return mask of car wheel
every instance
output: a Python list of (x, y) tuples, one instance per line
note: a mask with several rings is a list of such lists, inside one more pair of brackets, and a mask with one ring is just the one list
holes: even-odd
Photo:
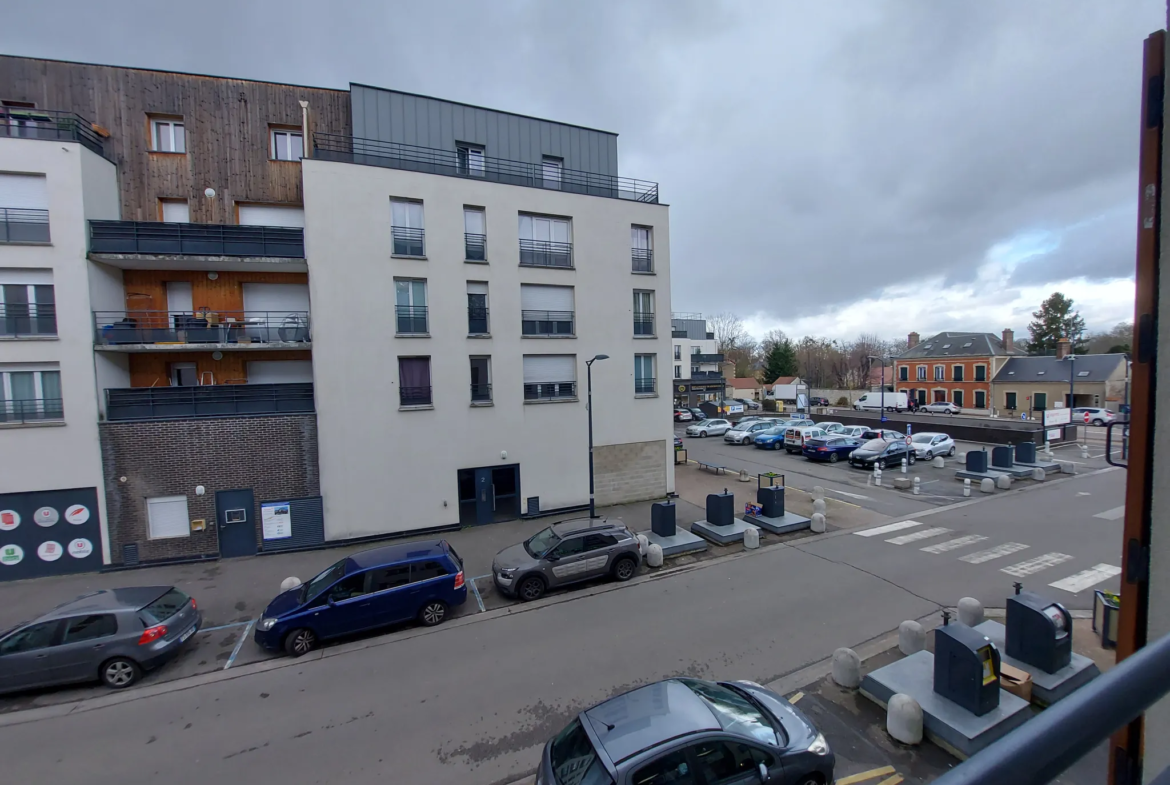
[(290, 632), (286, 637), (284, 643), (284, 647), (287, 654), (292, 657), (299, 657), (312, 651), (317, 646), (317, 638), (314, 632), (306, 628), (301, 628)]
[(839, 457), (837, 453), (831, 453), (829, 457), (829, 463), (835, 463), (839, 461)]
[(953, 445), (948, 452), (948, 457), (952, 457), (956, 454), (956, 449)]
[(877, 468), (884, 471), (886, 468), (886, 460), (880, 460), (875, 463)]
[(916, 461), (916, 456), (913, 454), (909, 454), (907, 458), (907, 462), (909, 466), (913, 466)]
[(448, 608), (446, 603), (440, 600), (431, 600), (424, 604), (419, 613), (419, 621), (425, 626), (430, 627), (438, 625), (447, 618)]
[(134, 661), (127, 658), (119, 657), (108, 660), (102, 665), (99, 673), (100, 679), (104, 685), (112, 689), (124, 689), (138, 681), (142, 673), (141, 667)]
[(517, 595), (522, 601), (527, 602), (536, 600), (543, 596), (546, 590), (545, 582), (539, 577), (535, 576), (530, 576), (522, 581), (517, 588)]
[(1100, 419), (1096, 419), (1091, 422), (1095, 426), (1101, 427), (1105, 424), (1103, 420)]
[(636, 573), (638, 567), (636, 560), (629, 556), (625, 556), (618, 559), (615, 563), (613, 569), (613, 577), (618, 581), (622, 582), (630, 580)]
[(799, 785), (824, 785), (824, 781), (819, 775), (811, 774), (799, 780)]
[(924, 457), (925, 460), (932, 460), (934, 456), (932, 451), (927, 451)]
[(706, 438), (708, 435), (707, 431), (700, 431), (698, 435), (701, 438)]

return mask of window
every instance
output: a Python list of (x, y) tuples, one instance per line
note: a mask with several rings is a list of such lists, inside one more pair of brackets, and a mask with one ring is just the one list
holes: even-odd
[(190, 219), (188, 199), (159, 199), (159, 216), (161, 221), (165, 223), (189, 223)]
[(561, 187), (563, 167), (563, 158), (547, 155), (542, 157), (542, 176), (544, 187), (558, 189)]
[(50, 243), (48, 199), (45, 175), (0, 173), (0, 243)]
[(940, 381), (945, 380), (945, 365), (935, 365), (934, 368), (934, 381)]
[(182, 610), (190, 600), (189, 596), (180, 590), (173, 588), (165, 593), (142, 608), (138, 611), (148, 625), (164, 622)]
[(117, 631), (117, 624), (115, 616), (111, 614), (100, 614), (73, 618), (66, 620), (66, 626), (63, 640), (64, 644), (81, 642), (114, 635)]
[(484, 209), (464, 207), (465, 240), (465, 261), (486, 262), (486, 215)]
[(708, 741), (698, 743), (692, 747), (695, 754), (697, 768), (701, 771), (706, 785), (720, 785), (724, 783), (740, 783), (745, 775), (755, 774), (758, 781), (757, 767), (768, 756), (744, 743), (725, 741)]
[(697, 375), (701, 373), (701, 369), (699, 365), (692, 364), (691, 369), (691, 375), (693, 376)]
[(652, 354), (637, 354), (634, 359), (635, 375), (635, 394), (640, 395), (651, 395), (656, 393), (656, 383), (654, 369), (656, 356)]
[(986, 381), (987, 369), (987, 365), (976, 365), (974, 371), (975, 369), (975, 381), (980, 382)]
[(573, 264), (570, 220), (565, 219), (521, 214), (519, 218), (520, 265), (571, 268)]
[(180, 387), (198, 386), (199, 381), (196, 363), (187, 363), (173, 363), (169, 364), (170, 381), (171, 386)]
[(673, 347), (674, 353), (674, 360), (681, 360), (681, 345), (676, 345)]
[(633, 294), (634, 300), (634, 336), (654, 336), (654, 317), (653, 292), (636, 290)]
[(149, 539), (158, 539), (182, 537), (189, 536), (188, 500), (184, 494), (179, 496), (147, 498), (148, 526)]
[(963, 344), (963, 348), (968, 348), (972, 346), (974, 342), (968, 341)]
[(522, 336), (571, 336), (575, 334), (574, 292), (573, 287), (521, 284), (521, 302)]
[(652, 230), (648, 227), (638, 226), (631, 226), (631, 241), (632, 271), (648, 273), (653, 272)]
[(56, 370), (6, 370), (0, 365), (0, 422), (20, 423), (59, 420), (63, 419), (63, 403), (60, 382), (60, 373)]
[(185, 129), (182, 121), (173, 119), (151, 119), (152, 150), (156, 152), (175, 153), (186, 153)]
[(909, 367), (905, 365), (901, 365), (899, 368), (899, 381), (909, 381)]
[(484, 148), (480, 146), (461, 143), (457, 145), (458, 174), (483, 177), (485, 173), (485, 161)]
[(52, 643), (60, 622), (55, 620), (32, 625), (11, 635), (0, 644), (0, 655), (16, 654), (49, 647)]
[(347, 576), (331, 587), (326, 594), (327, 601), (339, 602), (366, 595), (366, 574), (359, 573)]
[(391, 199), (393, 255), (421, 257), (425, 256), (425, 239), (423, 203), (416, 201), (397, 200)]
[(1077, 377), (1086, 377), (1090, 375), (1090, 371), (1083, 370), (1076, 373)]
[(599, 534), (589, 534), (584, 537), (584, 542), (583, 551), (588, 552), (603, 549), (617, 544), (617, 539), (611, 535)]
[[(54, 289), (49, 271), (8, 269), (0, 271), (0, 337), (16, 338), (38, 336), (56, 336), (57, 332)], [(46, 283), (25, 283), (25, 281), (44, 280)]]
[(467, 281), (468, 314), (468, 335), (488, 335), (490, 332), (488, 318), (488, 282)]
[[(579, 720), (574, 720), (552, 740), (549, 751), (551, 764), (556, 785), (612, 785), (612, 781), (600, 760)], [(681, 782), (677, 785), (687, 785)]]
[(964, 381), (964, 367), (961, 365), (953, 365), (953, 381), (960, 382)]
[(426, 280), (401, 279), (395, 278), (395, 293), (396, 333), (400, 335), (424, 335), (428, 333), (428, 317)]
[(976, 390), (974, 393), (974, 408), (979, 409), (986, 409), (986, 391), (980, 390)]
[(1033, 393), (1033, 409), (1038, 411), (1047, 409), (1047, 393)]
[(674, 379), (678, 379), (682, 378), (682, 366), (676, 364), (674, 367)]
[(688, 763), (685, 749), (679, 749), (657, 759), (637, 770), (630, 781), (638, 785), (693, 785), (696, 781)]
[(925, 381), (927, 378), (927, 367), (924, 365), (918, 365), (917, 368), (917, 380), (921, 381)]
[(963, 407), (965, 405), (964, 400), (964, 390), (957, 389), (952, 391), (952, 400), (955, 405), (959, 407)]
[(303, 138), (300, 130), (288, 130), (272, 129), (271, 134), (270, 155), (272, 159), (284, 161), (299, 161), (303, 156)]
[(440, 562), (431, 560), (419, 563), (414, 563), (410, 565), (410, 577), (412, 583), (429, 580), (434, 578), (446, 576), (448, 574), (446, 569)]
[(490, 403), (492, 399), (492, 392), (490, 380), (490, 356), (470, 356), (471, 399), (472, 403)]
[(951, 344), (947, 343), (948, 344), (944, 344), (942, 348), (945, 350), (951, 348)]
[(524, 395), (526, 401), (542, 400), (571, 399), (576, 397), (576, 355), (525, 355), (523, 359)]
[(1013, 392), (1005, 392), (1005, 408), (1011, 410), (1017, 409), (1017, 393)]
[(406, 585), (410, 582), (410, 565), (401, 565), (375, 569), (367, 572), (367, 592), (371, 593), (383, 591)]
[(555, 548), (551, 551), (551, 555), (561, 558), (578, 555), (585, 552), (585, 541), (583, 537), (573, 537), (564, 540)]
[(432, 405), (430, 366), (430, 357), (399, 357), (400, 405), (404, 407), (421, 406), (428, 406)]

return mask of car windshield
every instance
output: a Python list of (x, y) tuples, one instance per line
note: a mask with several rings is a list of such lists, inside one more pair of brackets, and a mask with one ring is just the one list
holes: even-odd
[(323, 571), (303, 586), (299, 598), (301, 602), (314, 598), (329, 586), (345, 574), (346, 560), (343, 559)]
[(694, 427), (708, 425), (714, 425), (713, 421), (705, 419), (697, 423)]
[(183, 592), (175, 588), (171, 588), (163, 595), (140, 609), (142, 615), (151, 625), (161, 623), (173, 616), (185, 607), (190, 598)]
[(579, 719), (574, 721), (552, 740), (549, 751), (553, 775), (558, 785), (612, 785), (612, 781), (598, 757)]
[(806, 445), (811, 447), (815, 447), (824, 446), (830, 442), (826, 439), (820, 438), (813, 438), (806, 441)]
[(864, 444), (861, 449), (868, 451), (882, 451), (886, 446), (886, 441), (881, 439), (872, 439)]
[(720, 685), (688, 679), (680, 679), (680, 681), (708, 704), (725, 732), (748, 736), (755, 740), (779, 747), (779, 741), (774, 727), (765, 714), (744, 697)]
[(921, 433), (913, 435), (912, 440), (915, 443), (926, 443), (930, 442), (933, 438), (935, 434), (925, 433)]
[(549, 551), (554, 546), (559, 543), (561, 538), (549, 527), (539, 532), (524, 543), (525, 549), (531, 557), (537, 558)]

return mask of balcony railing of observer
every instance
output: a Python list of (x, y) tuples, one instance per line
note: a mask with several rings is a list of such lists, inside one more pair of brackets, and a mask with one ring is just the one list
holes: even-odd
[(299, 227), (286, 227), (123, 221), (89, 221), (89, 249), (91, 253), (113, 254), (184, 255), (291, 258), (304, 258), (304, 229)]
[(573, 268), (573, 243), (523, 239), (519, 239), (520, 265), (527, 266)]
[(473, 383), (471, 386), (471, 401), (480, 403), (487, 402), (491, 402), (492, 398), (492, 390), (490, 384), (477, 384)]
[(91, 122), (74, 113), (61, 111), (11, 107), (0, 107), (0, 137), (4, 137), (77, 142), (99, 155), (105, 156), (104, 141), (101, 135), (95, 131)]
[(432, 403), (431, 386), (414, 386), (412, 387), (400, 387), (400, 405), (405, 406), (420, 406), (429, 405)]
[(465, 233), (465, 260), (472, 261), (486, 261), (486, 235), (482, 234)]
[(395, 309), (396, 315), (396, 330), (397, 334), (416, 335), (424, 335), (428, 333), (428, 306), (418, 306), (396, 305)]
[(552, 382), (524, 383), (524, 400), (550, 400), (576, 398), (576, 381), (567, 382)]
[(489, 309), (485, 307), (468, 306), (468, 331), (469, 335), (489, 335)]
[(633, 318), (634, 335), (639, 336), (654, 336), (654, 313), (634, 313)]
[(14, 303), (10, 304), (0, 303), (0, 337), (9, 337), (16, 338), (42, 336), (57, 336), (57, 328), (55, 304), (47, 303), (28, 304)]
[(49, 211), (41, 209), (11, 208), (0, 207), (0, 243), (50, 243)]
[(104, 346), (139, 344), (302, 344), (311, 342), (309, 311), (203, 311), (189, 312), (143, 310), (139, 311), (94, 311), (95, 345)]
[(122, 421), (188, 419), (291, 414), (315, 411), (313, 383), (285, 383), (281, 384), (236, 384), (106, 389), (106, 419), (111, 422)]
[(693, 354), (689, 357), (692, 363), (706, 364), (707, 363), (722, 363), (724, 359), (724, 354)]
[(29, 423), (59, 421), (63, 419), (63, 400), (59, 398), (32, 399), (0, 400), (0, 423)]
[(466, 161), (461, 163), (457, 150), (444, 150), (400, 143), (323, 133), (316, 133), (313, 138), (314, 158), (488, 181), (498, 183), (559, 190), (570, 193), (622, 199), (657, 204), (659, 199), (657, 183), (618, 176), (567, 169), (559, 169), (556, 177), (546, 177), (544, 164), (489, 157), (484, 156), (482, 165), (469, 166)]
[(554, 311), (522, 310), (522, 335), (531, 336), (574, 336), (574, 312)]
[(635, 393), (641, 395), (648, 394), (652, 394), (656, 392), (656, 380), (652, 377), (640, 377), (635, 379)]
[(393, 254), (407, 256), (425, 256), (425, 230), (421, 229), (398, 226), (392, 226)]
[(652, 249), (647, 249), (631, 248), (632, 266), (633, 272), (653, 272), (653, 253)]

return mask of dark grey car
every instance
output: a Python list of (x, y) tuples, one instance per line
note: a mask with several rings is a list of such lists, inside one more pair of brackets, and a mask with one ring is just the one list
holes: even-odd
[(755, 785), (768, 781), (777, 785), (826, 785), (833, 780), (835, 758), (826, 741), (805, 715), (776, 693), (750, 681), (714, 682), (678, 677), (623, 693), (583, 712), (545, 746), (535, 785)]
[(638, 540), (620, 521), (592, 520), (587, 518), (560, 522), (547, 528), (520, 544), (511, 546), (499, 552), (493, 561), (493, 579), (500, 593), (527, 601), (538, 599), (548, 589), (608, 575), (619, 581), (629, 580), (635, 575), (642, 558)]
[(202, 620), (194, 599), (174, 587), (156, 586), (96, 591), (61, 605), (41, 617), (0, 634), (0, 693), (97, 680), (116, 690), (128, 687), (140, 678), (143, 672), (158, 666), (175, 654), (198, 631)]

